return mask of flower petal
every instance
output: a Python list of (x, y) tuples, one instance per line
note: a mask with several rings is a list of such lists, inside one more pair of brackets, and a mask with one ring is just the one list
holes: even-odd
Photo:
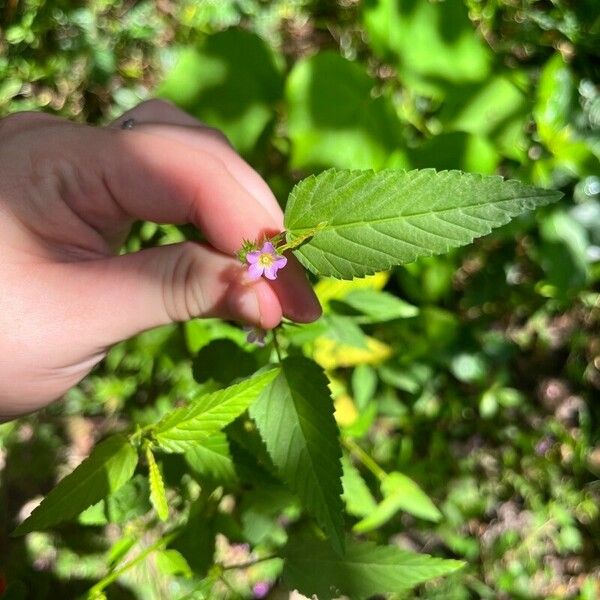
[(277, 269), (281, 269), (286, 266), (287, 262), (287, 258), (279, 255), (280, 256), (276, 256), (274, 261), (273, 264)]
[(263, 245), (262, 249), (261, 250), (262, 253), (267, 253), (275, 255), (276, 251), (272, 243), (267, 241)]
[(277, 267), (273, 264), (271, 264), (264, 269), (264, 275), (267, 279), (271, 280), (275, 280), (277, 277)]
[(251, 280), (258, 280), (263, 273), (265, 267), (259, 263), (253, 263), (248, 268), (248, 275)]
[(252, 264), (256, 263), (259, 259), (261, 254), (261, 251), (251, 251), (253, 252), (248, 252), (246, 255), (246, 261), (250, 264)]

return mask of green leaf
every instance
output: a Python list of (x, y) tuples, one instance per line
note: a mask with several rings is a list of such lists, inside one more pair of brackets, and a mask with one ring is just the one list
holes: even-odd
[(84, 510), (118, 489), (132, 477), (138, 460), (137, 453), (126, 437), (121, 435), (116, 435), (108, 438), (97, 445), (89, 456), (71, 473), (62, 479), (25, 521), (15, 530), (14, 535), (22, 535), (34, 531), (48, 528), (76, 516)]
[(457, 169), (463, 171), (485, 175), (490, 175), (496, 172), (501, 157), (495, 145), (486, 137), (461, 131), (451, 131), (439, 134), (424, 140), (418, 147), (411, 149), (410, 157), (412, 166), (417, 169), (428, 168), (434, 168), (440, 171)]
[(400, 149), (402, 145), (401, 125), (390, 100), (383, 96), (373, 97), (372, 92), (375, 82), (367, 73), (365, 67), (355, 62), (347, 60), (337, 53), (326, 51), (296, 62), (286, 82), (286, 95), (288, 111), (288, 132), (291, 142), (291, 162), (293, 168), (381, 168), (385, 166), (406, 166), (404, 155)]
[(385, 60), (396, 62), (400, 77), (420, 93), (436, 93), (445, 82), (481, 81), (488, 73), (491, 54), (484, 42), (477, 36), (474, 25), (469, 21), (467, 9), (463, 0), (446, 0), (442, 2), (416, 2), (412, 0), (375, 0), (364, 3), (363, 22), (373, 50)]
[(331, 600), (343, 595), (356, 600), (365, 599), (377, 594), (402, 592), (428, 580), (451, 573), (461, 568), (465, 564), (459, 561), (434, 558), (428, 555), (409, 552), (393, 546), (378, 546), (370, 542), (348, 541), (346, 553), (342, 556), (336, 555), (326, 542), (310, 539), (300, 539), (290, 541), (284, 552), (285, 562), (283, 578), (290, 590), (296, 589), (306, 596), (316, 595), (321, 600)]
[(265, 388), (278, 374), (278, 370), (274, 369), (267, 372), (259, 374), (230, 387), (208, 394), (202, 395), (188, 406), (173, 411), (155, 425), (153, 432), (153, 438), (162, 449), (169, 452), (185, 452), (197, 443), (205, 440), (223, 428), (248, 408)]
[(201, 383), (211, 379), (228, 386), (234, 379), (251, 376), (258, 368), (256, 357), (251, 353), (245, 351), (234, 342), (228, 339), (217, 339), (200, 349), (193, 362), (193, 375), (195, 380)]
[(530, 187), (513, 180), (507, 181), (495, 176), (486, 177), (455, 171), (436, 172), (432, 169), (405, 171), (398, 170), (368, 171), (338, 171), (332, 169), (303, 180), (292, 190), (285, 212), (285, 224), (288, 242), (301, 245), (293, 251), (305, 267), (317, 274), (347, 279), (368, 274), (413, 261), (418, 257), (444, 253), (455, 247), (466, 245), (523, 212), (559, 199), (560, 192)]
[(172, 101), (201, 120), (223, 131), (239, 151), (246, 153), (251, 151), (267, 125), (274, 117), (276, 104), (282, 96), (283, 81), (273, 53), (258, 35), (237, 28), (203, 38), (197, 48), (183, 48), (179, 50), (177, 63), (159, 88), (158, 95)]
[(398, 511), (402, 510), (420, 518), (436, 522), (440, 520), (442, 516), (440, 512), (430, 499), (414, 481), (399, 472), (395, 472), (387, 475), (381, 484), (381, 489), (384, 499), (371, 513), (353, 527), (354, 532), (364, 533), (378, 528), (394, 516)]
[(377, 388), (378, 381), (377, 374), (373, 367), (367, 364), (357, 365), (353, 372), (351, 380), (354, 400), (360, 412), (364, 411), (367, 405), (374, 395)]
[[(505, 155), (520, 161), (524, 160), (528, 145), (525, 135), (526, 123), (530, 116), (530, 106), (523, 88), (527, 89), (529, 82), (526, 73), (512, 70), (507, 75), (501, 74), (478, 83), (457, 85), (448, 89), (442, 108), (438, 116), (445, 131), (468, 132), (477, 136), (485, 136), (494, 142), (495, 148)], [(438, 165), (429, 162), (429, 167)]]
[(343, 504), (341, 498), (342, 491), (339, 434), (333, 415), (334, 409), (327, 385), (327, 380), (321, 368), (315, 363), (303, 357), (289, 357), (282, 362), (279, 374), (250, 409), (250, 414), (255, 421), (272, 459), (288, 486), (297, 493), (305, 507), (325, 531), (334, 547), (340, 552), (343, 547)]
[(364, 315), (370, 323), (374, 323), (383, 322), (400, 318), (409, 318), (418, 314), (418, 308), (395, 296), (387, 292), (365, 289), (363, 290), (356, 290), (347, 295), (343, 300), (343, 302)]
[(156, 556), (157, 565), (159, 569), (163, 574), (171, 576), (176, 575), (181, 575), (187, 578), (191, 578), (193, 574), (189, 565), (181, 553), (173, 549), (159, 551)]
[(245, 494), (239, 506), (240, 518), (242, 524), (244, 539), (254, 546), (265, 544), (274, 544), (279, 547), (286, 543), (288, 536), (282, 521), (281, 516), (292, 520), (298, 517), (300, 510), (300, 503), (296, 495), (292, 494), (289, 489), (280, 485), (275, 486), (261, 485), (260, 487)]
[(204, 577), (214, 563), (216, 529), (214, 519), (214, 507), (205, 500), (201, 495), (191, 506), (187, 521), (183, 526), (177, 536), (169, 545), (182, 555), (196, 576)]
[(103, 525), (107, 523), (121, 524), (132, 520), (148, 512), (151, 507), (149, 500), (149, 482), (145, 476), (138, 474), (129, 480), (114, 493), (83, 511), (78, 518), (78, 522), (87, 525)]
[(149, 446), (146, 449), (146, 456), (149, 472), (150, 494), (150, 500), (159, 517), (162, 521), (166, 521), (168, 517), (168, 512), (169, 512), (164, 483), (160, 470), (156, 462), (153, 454)]
[(343, 474), (342, 483), (344, 492), (343, 497), (346, 504), (346, 509), (349, 514), (359, 517), (364, 517), (368, 515), (377, 508), (377, 504), (368, 487), (357, 468), (351, 462), (345, 455), (342, 459)]
[(334, 314), (330, 314), (322, 316), (321, 321), (326, 324), (326, 329), (323, 333), (323, 336), (341, 344), (358, 348), (367, 348), (367, 337), (359, 326), (350, 318)]
[(205, 478), (210, 479), (221, 484), (233, 484), (237, 479), (232, 459), (229, 452), (229, 446), (227, 438), (224, 433), (218, 432), (204, 439), (200, 443), (192, 445), (185, 451), (185, 459), (188, 465), (201, 476)]

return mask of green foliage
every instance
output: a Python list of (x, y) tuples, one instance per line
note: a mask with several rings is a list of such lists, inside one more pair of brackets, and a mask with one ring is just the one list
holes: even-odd
[[(328, 545), (316, 539), (300, 539), (288, 545), (285, 550), (286, 559), (284, 577), (291, 589), (296, 588), (306, 595), (317, 595), (320, 600), (330, 600), (344, 595), (361, 600), (380, 593), (401, 592), (430, 579), (456, 571), (464, 565), (460, 561), (436, 559), (424, 554), (417, 554), (389, 546), (380, 546), (367, 542), (349, 542), (345, 553), (341, 557), (332, 552)], [(328, 565), (325, 570), (320, 567), (324, 564)]]
[[(348, 176), (324, 169), (362, 169), (354, 184), (391, 178), (392, 186), (372, 189), (385, 205), (360, 200), (359, 188), (315, 188), (311, 206), (291, 200), (286, 211), (299, 258), (314, 261), (315, 289), (326, 314), (315, 323), (301, 326), (285, 320), (263, 349), (252, 348), (238, 324), (207, 318), (148, 332), (113, 349), (94, 373), (45, 413), (0, 426), (0, 586), (8, 582), (8, 597), (93, 597), (149, 599), (252, 598), (267, 586), (276, 597), (296, 587), (309, 596), (420, 598), (597, 598), (598, 589), (599, 439), (597, 346), (600, 227), (600, 105), (598, 59), (600, 41), (595, 2), (481, 0), (332, 2), (297, 0), (157, 3), (98, 0), (87, 2), (8, 2), (0, 10), (0, 114), (23, 109), (42, 110), (101, 125), (157, 91), (209, 125), (220, 128), (267, 181), (283, 205), (291, 191)], [(199, 237), (192, 227), (136, 223), (125, 251)], [(534, 185), (547, 189), (540, 205), (564, 193), (562, 200), (491, 230), (527, 208)], [(9, 533), (28, 511), (28, 503), (61, 481), (23, 526), (28, 535), (11, 540)], [(391, 218), (400, 243), (364, 227), (373, 216)], [(74, 457), (88, 454), (91, 441), (109, 435), (70, 476)], [(478, 203), (477, 218), (460, 212), (460, 202)], [(443, 205), (453, 221), (444, 225), (431, 208)], [(489, 200), (489, 185), (502, 205), (515, 203), (508, 212)], [(405, 185), (419, 173), (423, 195)], [(361, 217), (339, 237), (337, 223), (355, 219)], [(387, 267), (391, 269), (360, 280), (349, 277)], [(82, 468), (89, 484), (76, 486)], [(261, 365), (279, 364), (252, 377)], [(440, 558), (409, 553), (425, 549)]]
[(176, 65), (158, 89), (159, 96), (169, 99), (203, 121), (221, 129), (241, 152), (249, 153), (274, 114), (274, 105), (282, 95), (282, 79), (273, 54), (259, 36), (240, 30), (232, 29), (206, 38), (195, 48), (181, 48), (176, 59)]
[(340, 168), (380, 168), (390, 164), (402, 166), (406, 164), (402, 147), (401, 125), (395, 114), (390, 100), (384, 97), (372, 98), (371, 91), (374, 83), (363, 67), (332, 52), (325, 52), (298, 62), (287, 79), (286, 90), (288, 105), (288, 131), (292, 142), (291, 161), (294, 168), (309, 168), (334, 166)]
[(148, 465), (149, 475), (150, 497), (151, 503), (162, 522), (167, 520), (169, 511), (164, 482), (161, 472), (152, 452), (151, 448), (147, 445), (145, 454)]
[(438, 172), (433, 170), (409, 171), (386, 170), (376, 173), (369, 171), (345, 171), (329, 170), (318, 176), (311, 176), (296, 186), (290, 195), (285, 214), (288, 244), (302, 243), (295, 252), (302, 264), (316, 274), (347, 279), (363, 276), (414, 260), (419, 257), (448, 252), (451, 248), (467, 244), (525, 211), (558, 200), (561, 195), (555, 191), (532, 188), (515, 181), (505, 181), (497, 177), (482, 177), (454, 171)]
[(343, 303), (364, 316), (359, 319), (363, 323), (378, 323), (392, 320), (400, 318), (407, 318), (412, 317), (418, 314), (418, 308), (401, 299), (391, 294), (386, 292), (367, 289), (357, 289), (344, 296)]
[(347, 457), (342, 457), (343, 474), (342, 478), (343, 492), (343, 497), (348, 514), (358, 517), (364, 517), (372, 513), (377, 509), (377, 504), (367, 485), (358, 470)]
[(340, 552), (343, 547), (343, 526), (341, 494), (341, 451), (338, 440), (338, 434), (333, 415), (333, 407), (327, 385), (327, 380), (319, 366), (304, 357), (289, 357), (281, 363), (281, 371), (251, 408), (250, 413), (257, 426), (275, 465), (290, 488), (297, 493), (305, 506), (327, 533), (333, 546)]
[(185, 459), (188, 465), (204, 479), (227, 484), (235, 482), (236, 476), (232, 459), (230, 455), (227, 437), (223, 433), (219, 432), (203, 439), (200, 443), (194, 444), (189, 446), (185, 453)]
[(432, 521), (438, 521), (443, 517), (429, 498), (419, 487), (415, 482), (401, 473), (395, 472), (385, 476), (381, 482), (381, 491), (384, 499), (360, 521), (354, 526), (353, 530), (358, 533), (362, 533), (376, 529), (386, 522), (399, 510), (403, 510), (417, 517)]
[(227, 385), (240, 377), (246, 377), (252, 374), (259, 367), (254, 355), (245, 351), (238, 345), (231, 340), (225, 339), (215, 339), (205, 346), (197, 353), (193, 363), (193, 371), (194, 379), (198, 382), (203, 382), (212, 379), (221, 384)]
[[(418, 90), (426, 93), (446, 84), (481, 80), (488, 74), (491, 56), (489, 49), (475, 33), (469, 20), (466, 7), (461, 0), (447, 0), (441, 3), (419, 2), (412, 0), (373, 0), (365, 3), (363, 18), (366, 30), (369, 35), (373, 50), (383, 57), (396, 61), (398, 72)], [(415, 36), (410, 32), (418, 32)]]
[(137, 453), (125, 437), (115, 434), (97, 445), (89, 457), (84, 460), (75, 470), (68, 475), (46, 496), (42, 502), (15, 531), (13, 535), (22, 535), (35, 530), (48, 528), (74, 517), (109, 494), (116, 491), (131, 478), (137, 463)]
[(152, 429), (152, 436), (161, 449), (172, 452), (184, 452), (197, 443), (211, 437), (241, 414), (261, 393), (264, 388), (275, 379), (278, 374), (278, 369), (274, 369), (255, 376), (240, 383), (213, 393), (202, 395), (187, 406), (173, 411), (157, 423)]

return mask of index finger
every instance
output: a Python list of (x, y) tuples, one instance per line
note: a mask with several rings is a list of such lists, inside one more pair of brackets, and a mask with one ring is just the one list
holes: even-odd
[[(120, 214), (111, 213), (110, 227), (114, 227), (114, 219), (131, 220), (141, 219), (161, 223), (192, 223), (200, 229), (212, 246), (229, 255), (237, 253), (244, 239), (260, 241), (263, 237), (279, 233), (283, 228), (283, 214), (274, 197), (256, 193), (258, 173), (244, 179), (239, 176), (239, 166), (233, 158), (215, 150), (214, 138), (204, 145), (186, 143), (185, 136), (167, 136), (164, 131), (170, 126), (148, 125), (130, 130), (94, 130), (101, 138), (100, 147), (91, 143), (78, 144), (78, 149), (96, 168)], [(303, 270), (294, 258), (290, 257), (289, 265), (272, 285), (281, 302), (284, 315), (297, 321), (312, 321), (320, 315), (320, 306)]]

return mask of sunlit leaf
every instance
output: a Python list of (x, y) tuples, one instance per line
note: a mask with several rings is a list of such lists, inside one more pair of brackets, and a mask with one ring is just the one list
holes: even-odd
[(327, 385), (327, 379), (317, 364), (303, 357), (289, 357), (282, 362), (280, 372), (251, 408), (250, 413), (256, 424), (272, 459), (286, 483), (300, 498), (303, 504), (325, 531), (336, 549), (343, 549), (343, 513), (341, 477), (342, 471), (340, 462), (341, 452), (337, 427), (333, 415), (333, 404)]
[(292, 143), (291, 154), (292, 166), (298, 168), (325, 168), (329, 167), (350, 168), (380, 168), (387, 165), (407, 166), (401, 147), (402, 141), (400, 122), (389, 100), (384, 97), (373, 98), (372, 90), (375, 83), (360, 64), (345, 59), (336, 53), (325, 51), (296, 63), (289, 76), (286, 85), (286, 92), (288, 111), (288, 132)]
[(256, 375), (237, 384), (215, 392), (203, 395), (192, 401), (189, 405), (173, 411), (156, 424), (152, 431), (153, 438), (161, 449), (172, 452), (185, 452), (196, 443), (205, 440), (220, 430), (246, 410), (262, 391), (279, 373), (278, 368)]
[(343, 497), (346, 507), (346, 511), (350, 514), (357, 517), (364, 517), (368, 515), (377, 508), (377, 504), (367, 485), (358, 470), (347, 457), (343, 457), (342, 460), (343, 473), (342, 482), (344, 492)]
[(394, 472), (387, 475), (381, 484), (381, 490), (384, 498), (371, 513), (353, 527), (353, 530), (359, 533), (364, 533), (378, 528), (394, 516), (398, 511), (402, 510), (420, 518), (436, 522), (441, 519), (441, 513), (429, 498), (413, 480), (398, 472)]
[(284, 581), (291, 590), (295, 589), (307, 596), (315, 595), (321, 600), (331, 600), (343, 595), (356, 600), (363, 600), (377, 594), (401, 592), (433, 578), (451, 573), (461, 568), (465, 564), (455, 560), (446, 560), (406, 551), (394, 546), (377, 546), (370, 542), (361, 542), (349, 541), (344, 555), (337, 555), (326, 542), (313, 539), (293, 539), (285, 549)]
[(516, 181), (506, 181), (499, 177), (486, 177), (455, 171), (436, 172), (432, 169), (410, 171), (386, 170), (375, 173), (371, 171), (340, 171), (332, 169), (304, 180), (292, 190), (285, 212), (285, 222), (288, 242), (304, 241), (294, 252), (305, 267), (317, 274), (347, 279), (369, 274), (413, 261), (418, 257), (444, 253), (455, 247), (462, 246), (510, 221), (512, 217), (561, 198), (560, 192), (531, 187)]
[(15, 530), (14, 535), (22, 535), (36, 530), (45, 529), (76, 516), (84, 510), (118, 489), (130, 479), (135, 469), (138, 459), (137, 453), (126, 437), (121, 435), (114, 435), (99, 443), (88, 457), (72, 472), (63, 479), (59, 483), (23, 523)]
[(148, 464), (150, 488), (150, 500), (159, 517), (162, 521), (166, 521), (169, 512), (164, 483), (163, 478), (150, 447), (146, 447), (146, 459)]

